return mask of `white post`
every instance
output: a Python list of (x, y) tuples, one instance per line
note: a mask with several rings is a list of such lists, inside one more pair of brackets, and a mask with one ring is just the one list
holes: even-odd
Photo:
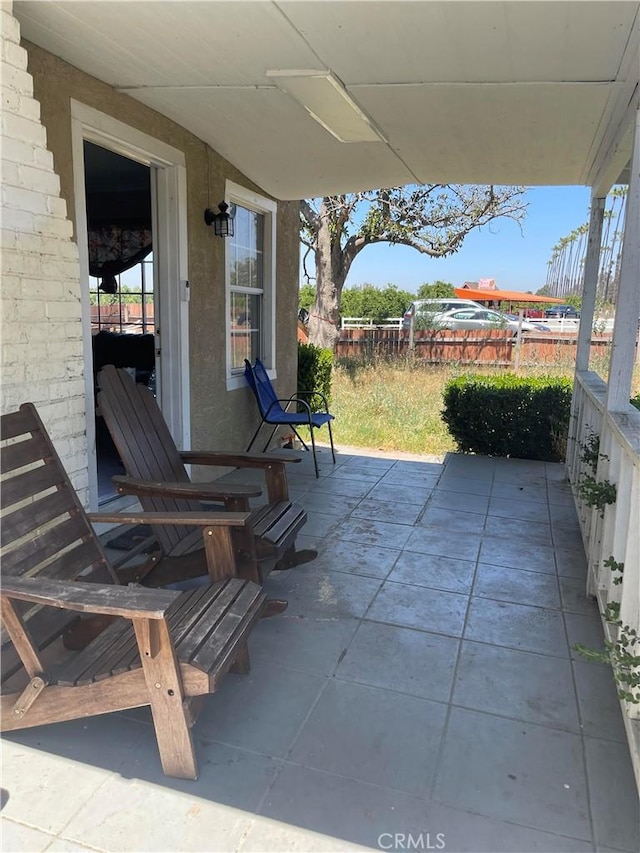
[(575, 367), (577, 372), (588, 370), (593, 327), (594, 313), (597, 290), (603, 223), (606, 198), (592, 194), (587, 251), (585, 262), (583, 290)]
[(618, 290), (606, 405), (608, 411), (623, 411), (628, 407), (634, 363), (634, 350), (638, 332), (638, 320), (640, 313), (640, 117), (640, 109), (636, 114), (635, 131), (628, 193), (619, 285)]

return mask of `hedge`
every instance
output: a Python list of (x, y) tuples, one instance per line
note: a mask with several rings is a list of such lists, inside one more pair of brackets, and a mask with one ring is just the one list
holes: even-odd
[(303, 391), (318, 391), (325, 395), (329, 404), (331, 399), (331, 373), (333, 365), (333, 351), (310, 344), (298, 343), (298, 364), (297, 383), (298, 395), (308, 402), (312, 411), (324, 411), (323, 401), (316, 395), (309, 398), (300, 394)]
[(442, 417), (459, 450), (486, 455), (552, 461), (563, 460), (569, 422), (572, 391), (572, 382), (567, 379), (547, 376), (531, 378), (505, 374), (501, 376), (466, 375), (450, 381), (445, 388), (443, 396), (444, 406)]

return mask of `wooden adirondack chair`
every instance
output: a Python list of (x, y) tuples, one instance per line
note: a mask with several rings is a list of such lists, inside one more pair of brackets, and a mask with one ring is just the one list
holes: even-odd
[[(247, 525), (232, 532), (238, 571), (243, 578), (263, 582), (270, 570), (290, 568), (315, 558), (317, 551), (309, 549), (300, 551), (295, 550), (295, 537), (306, 521), (306, 512), (289, 501), (285, 465), (301, 461), (294, 455), (262, 453), (178, 451), (153, 394), (145, 386), (135, 383), (126, 371), (107, 365), (98, 374), (100, 391), (97, 398), (100, 412), (112, 437), (128, 476), (113, 477), (118, 493), (136, 495), (145, 511), (196, 512), (201, 509), (201, 501), (220, 501), (228, 511), (249, 511), (249, 499), (262, 493), (260, 487), (235, 484), (191, 482), (184, 464), (256, 468), (264, 471), (268, 502), (253, 510)], [(148, 580), (154, 585), (162, 585), (177, 578), (170, 565), (175, 556), (180, 559), (180, 572), (191, 572), (193, 567), (184, 562), (187, 556), (195, 557), (197, 569), (198, 552), (202, 545), (199, 532), (182, 526), (154, 525), (153, 531), (163, 555), (163, 569), (154, 568)]]
[[(206, 695), (215, 691), (226, 671), (248, 672), (247, 638), (265, 603), (260, 585), (234, 577), (233, 552), (229, 529), (246, 524), (246, 513), (167, 513), (128, 515), (127, 522), (196, 526), (203, 539), (212, 583), (187, 592), (119, 586), (102, 547), (33, 405), (28, 403), (0, 419), (2, 540), (0, 609), (3, 625), (1, 711), (1, 728), (6, 731), (150, 705), (164, 773), (187, 779), (197, 779), (197, 766), (190, 729)], [(101, 614), (112, 620), (105, 630), (78, 654), (65, 649), (61, 640), (66, 629), (84, 614)], [(113, 521), (114, 515), (93, 515), (93, 521)]]

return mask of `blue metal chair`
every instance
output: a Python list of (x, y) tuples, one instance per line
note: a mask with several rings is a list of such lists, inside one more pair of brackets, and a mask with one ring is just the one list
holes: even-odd
[[(250, 451), (264, 423), (275, 425), (264, 447), (266, 451), (278, 426), (285, 425), (290, 427), (301, 442), (306, 451), (310, 449), (300, 435), (296, 427), (303, 426), (309, 427), (316, 477), (319, 476), (315, 444), (314, 429), (328, 425), (333, 464), (336, 460), (331, 425), (334, 416), (329, 413), (326, 397), (319, 391), (301, 391), (297, 393), (308, 397), (317, 396), (322, 398), (325, 412), (312, 412), (309, 403), (298, 395), (286, 399), (278, 398), (263, 363), (257, 358), (254, 366), (245, 358), (245, 378), (255, 396), (262, 419), (246, 451)], [(296, 409), (302, 408), (302, 411), (288, 412), (289, 405), (296, 403)]]

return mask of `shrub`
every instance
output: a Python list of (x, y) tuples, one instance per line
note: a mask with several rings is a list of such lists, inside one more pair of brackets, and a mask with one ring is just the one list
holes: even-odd
[(636, 409), (640, 410), (640, 394), (639, 394), (634, 397), (633, 396), (630, 400), (631, 405), (635, 407)]
[(309, 397), (302, 395), (301, 391), (316, 391), (324, 394), (330, 404), (331, 382), (331, 374), (333, 363), (333, 352), (329, 349), (324, 349), (309, 343), (298, 343), (298, 364), (297, 383), (298, 395), (309, 402), (312, 411), (325, 411), (322, 399), (316, 395)]
[(570, 415), (572, 384), (569, 379), (550, 377), (528, 378), (507, 374), (495, 377), (475, 375), (463, 376), (448, 382), (443, 394), (444, 406), (442, 417), (460, 451), (488, 455), (554, 461), (561, 460), (562, 437), (566, 437)]

